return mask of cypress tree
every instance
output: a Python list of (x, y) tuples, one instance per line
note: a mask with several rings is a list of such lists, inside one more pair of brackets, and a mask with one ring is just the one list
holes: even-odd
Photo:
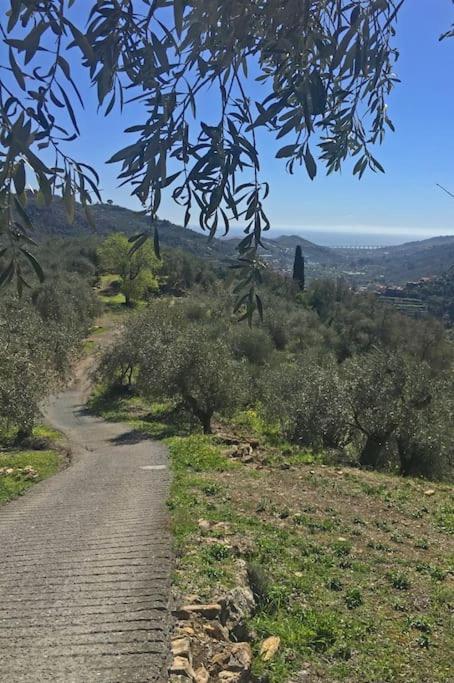
[(302, 246), (298, 245), (295, 250), (294, 264), (293, 269), (293, 279), (298, 283), (301, 290), (303, 291), (305, 286), (305, 262), (301, 247)]

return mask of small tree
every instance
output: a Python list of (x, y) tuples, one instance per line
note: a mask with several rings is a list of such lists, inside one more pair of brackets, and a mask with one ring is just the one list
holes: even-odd
[(397, 467), (402, 475), (423, 474), (437, 477), (449, 458), (449, 442), (452, 437), (452, 378), (435, 375), (428, 364), (402, 352), (373, 351), (350, 359), (344, 363), (344, 375), (347, 384), (346, 396), (351, 413), (353, 428), (361, 438), (359, 461), (361, 465), (375, 469), (385, 466), (385, 457), (392, 462), (397, 460)]
[(105, 272), (118, 274), (121, 279), (121, 290), (125, 297), (125, 305), (130, 306), (151, 292), (158, 289), (157, 272), (159, 268), (159, 262), (154, 253), (152, 245), (147, 242), (131, 256), (130, 252), (131, 246), (126, 235), (119, 233), (113, 233), (100, 245), (98, 252), (101, 268)]
[(245, 390), (245, 375), (241, 364), (233, 359), (229, 348), (225, 342), (220, 342), (209, 338), (209, 330), (202, 326), (189, 325), (183, 332), (176, 330), (172, 340), (164, 348), (162, 347), (151, 363), (147, 362), (150, 358), (145, 359), (140, 369), (139, 380), (140, 389), (147, 395), (173, 398), (198, 419), (205, 433), (211, 433), (212, 418), (215, 412), (227, 413), (242, 403)]
[(296, 362), (280, 364), (264, 375), (262, 386), (262, 397), (265, 414), (271, 421), (279, 421), (283, 435), (293, 442), (309, 446), (335, 448), (343, 446), (349, 439), (348, 416), (343, 388), (334, 359), (327, 359), (324, 366), (319, 365), (314, 358), (307, 356)]
[(302, 251), (301, 246), (297, 244), (295, 251), (294, 263), (293, 268), (293, 280), (297, 282), (301, 291), (303, 291), (305, 286), (305, 260)]
[(39, 411), (40, 403), (55, 383), (55, 377), (48, 328), (33, 309), (25, 304), (19, 304), (13, 300), (3, 303), (0, 319), (0, 343), (2, 350), (0, 357), (0, 417), (7, 428), (18, 428), (18, 441), (30, 435)]

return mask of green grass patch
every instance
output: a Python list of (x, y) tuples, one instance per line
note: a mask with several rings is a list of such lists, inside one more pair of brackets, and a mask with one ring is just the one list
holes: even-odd
[(127, 391), (107, 391), (101, 387), (92, 394), (86, 406), (95, 414), (110, 422), (120, 422), (127, 423), (131, 428), (149, 438), (162, 439), (178, 435), (189, 434), (193, 428), (193, 424), (189, 421), (187, 416), (183, 414), (170, 402), (165, 403), (149, 402), (141, 397)]
[[(0, 452), (0, 470), (4, 468), (13, 470), (10, 474), (0, 474), (0, 503), (6, 502), (17, 496), (21, 495), (34, 484), (56, 473), (59, 468), (61, 460), (59, 454), (55, 451), (50, 450), (46, 451), (19, 451)], [(32, 468), (37, 475), (36, 477), (31, 477), (22, 471), (25, 468)]]
[[(294, 454), (291, 472), (282, 471), (273, 459), (267, 471), (257, 471), (224, 456), (223, 449), (210, 436), (194, 435), (168, 438), (174, 476), (169, 504), (178, 560), (174, 582), (183, 594), (195, 593), (208, 600), (235, 585), (235, 546), (243, 544), (241, 556), (247, 560), (258, 609), (249, 623), (255, 636), (253, 674), (274, 683), (285, 683), (304, 667), (321, 680), (354, 681), (369, 683), (398, 681), (443, 683), (450, 678), (449, 609), (453, 597), (446, 583), (448, 559), (438, 536), (449, 520), (448, 491), (442, 487), (420, 518), (422, 483), (384, 475), (322, 467), (306, 453)], [(271, 635), (281, 637), (281, 646), (270, 662), (264, 662), (259, 654), (261, 641)], [(418, 535), (412, 536), (410, 520), (417, 520)], [(432, 560), (418, 564), (417, 553)], [(300, 488), (292, 486), (295, 481), (301, 481)], [(391, 536), (403, 540), (395, 544)]]
[[(449, 610), (453, 599), (448, 580), (450, 568), (446, 550), (453, 517), (449, 487), (432, 483), (436, 494), (425, 497), (425, 482), (350, 469), (326, 466), (326, 454), (293, 448), (278, 438), (254, 410), (236, 414), (233, 426), (236, 434), (257, 437), (266, 453), (266, 467), (258, 470), (226, 456), (226, 449), (216, 438), (193, 432), (194, 427), (169, 404), (151, 404), (132, 394), (109, 395), (99, 391), (90, 401), (91, 409), (108, 420), (126, 422), (134, 429), (153, 438), (165, 438), (170, 452), (173, 476), (169, 505), (177, 559), (174, 582), (183, 595), (195, 594), (208, 601), (236, 585), (237, 557), (247, 560), (258, 609), (251, 619), (254, 657), (253, 673), (273, 683), (286, 683), (301, 669), (308, 667), (315, 680), (381, 683), (398, 681), (444, 683), (450, 676)], [(259, 657), (261, 641), (272, 634), (281, 637), (281, 647), (269, 663)]]

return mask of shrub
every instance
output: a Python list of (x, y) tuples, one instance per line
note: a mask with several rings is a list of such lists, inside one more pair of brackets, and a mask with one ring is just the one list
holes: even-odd
[(269, 361), (273, 352), (273, 345), (270, 336), (263, 330), (259, 328), (251, 328), (243, 326), (237, 326), (233, 328), (230, 337), (230, 341), (234, 356), (239, 360), (245, 359), (250, 363), (254, 365), (262, 365)]
[(265, 413), (270, 421), (278, 420), (284, 435), (291, 441), (315, 447), (341, 447), (348, 439), (349, 430), (345, 408), (346, 404), (342, 385), (340, 381), (335, 362), (331, 361), (324, 367), (320, 366), (309, 357), (305, 357), (301, 361), (280, 365), (265, 374), (262, 384), (262, 394)]

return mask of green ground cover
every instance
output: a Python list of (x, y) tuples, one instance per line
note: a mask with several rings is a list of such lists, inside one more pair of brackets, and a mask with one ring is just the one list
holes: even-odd
[[(253, 410), (236, 416), (235, 430), (259, 438), (261, 460), (247, 465), (229, 458), (219, 438), (189, 432), (188, 426), (178, 421), (168, 405), (151, 406), (135, 396), (105, 397), (98, 393), (91, 406), (108, 419), (127, 421), (132, 427), (154, 438), (167, 438), (174, 475), (169, 505), (178, 559), (174, 583), (182, 594), (194, 593), (209, 601), (235, 584), (235, 565), (239, 557), (246, 559), (257, 600), (257, 610), (250, 623), (255, 656), (254, 673), (274, 683), (283, 683), (303, 668), (309, 670), (316, 680), (373, 683), (391, 681), (446, 683), (451, 673), (452, 632), (450, 628), (450, 609), (453, 603), (452, 578), (452, 542), (454, 507), (450, 486), (355, 469), (326, 466), (323, 455), (293, 450), (280, 443), (273, 429), (262, 423)], [(264, 663), (258, 654), (261, 641), (272, 634), (281, 637), (281, 647), (271, 661)], [(209, 527), (199, 525), (200, 519), (209, 522)]]

